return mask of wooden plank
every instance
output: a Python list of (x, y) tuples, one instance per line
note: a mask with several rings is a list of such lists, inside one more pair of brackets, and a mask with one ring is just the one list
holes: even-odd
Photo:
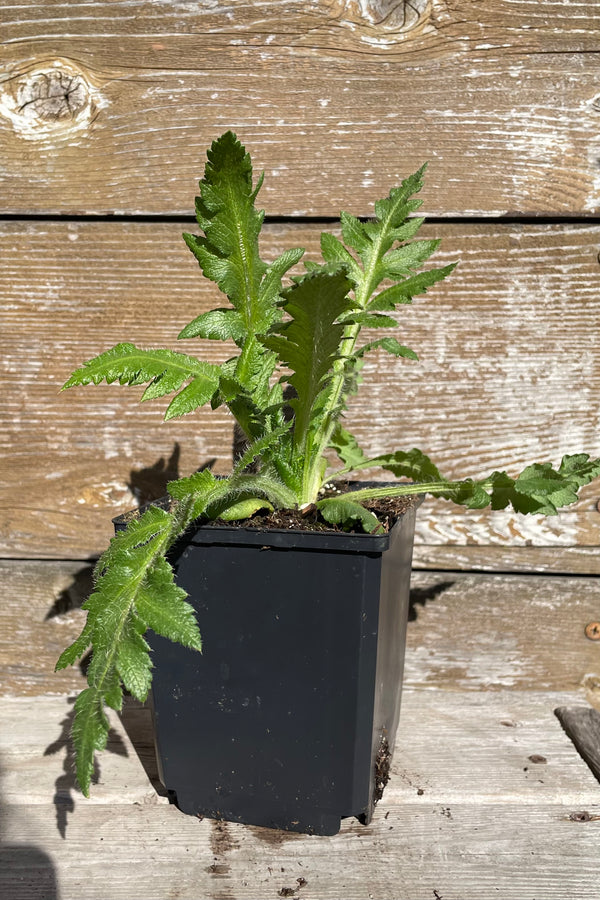
[(26, 900), (60, 896), (61, 900), (79, 900), (83, 893), (90, 900), (163, 900), (167, 898), (221, 900), (277, 900), (287, 888), (302, 900), (397, 900), (402, 896), (417, 900), (452, 897), (469, 900), (497, 894), (506, 900), (527, 898), (597, 900), (598, 805), (588, 805), (592, 821), (576, 822), (571, 817), (580, 811), (558, 805), (524, 806), (518, 803), (477, 808), (465, 802), (451, 807), (413, 803), (389, 810), (389, 816), (368, 827), (349, 825), (336, 837), (308, 837), (275, 833), (212, 822), (181, 821), (173, 808), (88, 806), (74, 817), (64, 840), (49, 827), (55, 814), (51, 806), (11, 808), (6, 841), (0, 852), (3, 865), (0, 883), (6, 896)]
[(351, 204), (356, 212), (368, 214), (375, 199), (397, 180), (430, 159), (425, 207), (438, 215), (595, 214), (600, 196), (598, 165), (598, 20), (594, 0), (578, 0), (576, 8), (559, 0), (486, 0), (445, 3), (338, 0), (314, 3), (234, 1), (226, 4), (114, 2), (52, 3), (29, 0), (4, 7), (0, 112), (0, 152), (4, 210), (14, 212), (187, 213), (208, 143), (225, 128), (235, 127), (268, 175), (265, 198), (272, 215), (332, 215)]
[[(556, 705), (581, 702), (578, 692), (510, 691), (468, 693), (459, 691), (443, 692), (406, 688), (402, 701), (402, 715), (390, 778), (384, 794), (386, 809), (423, 799), (424, 804), (506, 804), (520, 800), (523, 804), (558, 803), (580, 808), (598, 795), (597, 782), (552, 713)], [(56, 802), (80, 809), (89, 805), (166, 805), (168, 801), (158, 784), (150, 711), (129, 699), (120, 715), (109, 712), (111, 728), (107, 750), (98, 756), (97, 776), (87, 801), (75, 786), (72, 749), (68, 737), (72, 716), (73, 696), (41, 695), (34, 697), (0, 698), (0, 712), (3, 724), (0, 747), (4, 770), (0, 778), (4, 805), (46, 805), (54, 794)]]
[[(597, 898), (597, 845), (600, 808), (596, 783), (551, 713), (553, 702), (573, 703), (574, 694), (510, 693), (482, 696), (410, 690), (405, 696), (398, 747), (391, 779), (372, 823), (367, 828), (348, 818), (336, 837), (313, 837), (188, 817), (162, 801), (149, 804), (142, 769), (135, 755), (104, 754), (96, 799), (88, 802), (68, 789), (63, 747), (56, 741), (67, 698), (0, 701), (2, 716), (12, 728), (3, 731), (0, 747), (5, 770), (0, 886), (4, 896), (32, 900), (46, 887), (45, 896), (73, 900), (79, 897), (161, 900), (165, 898), (277, 898), (286, 887), (305, 900), (332, 898), (395, 900), (400, 897), (430, 900), (431, 896), (474, 898), (496, 894), (511, 900), (540, 896), (564, 900), (566, 883), (577, 898)], [(129, 740), (121, 724), (115, 722), (124, 743)], [(109, 774), (119, 781), (105, 781)]]
[(541, 573), (595, 575), (600, 574), (600, 555), (596, 547), (560, 547), (556, 546), (551, 548), (514, 546), (466, 546), (417, 543), (414, 548), (413, 567), (417, 569), (464, 570), (472, 570), (486, 572), (504, 572)]
[(596, 579), (521, 575), (486, 576), (461, 573), (435, 573), (414, 572), (411, 586), (412, 616), (408, 634), (405, 680), (413, 688), (430, 688), (436, 691), (548, 690), (586, 689), (589, 702), (600, 709), (600, 645), (585, 636), (585, 627), (598, 618), (598, 584)]
[[(585, 686), (590, 703), (600, 709), (600, 645), (585, 637), (585, 625), (598, 619), (598, 586), (596, 578), (413, 572), (411, 594), (411, 619), (408, 632), (405, 680), (408, 687), (444, 691), (569, 691)], [(90, 567), (58, 561), (0, 561), (3, 601), (0, 613), (0, 682), (4, 695), (33, 697), (46, 693), (78, 692), (85, 682), (78, 666), (54, 673), (54, 665), (61, 651), (80, 632), (85, 616), (79, 607), (90, 590)]]
[[(0, 279), (0, 337), (4, 374), (0, 411), (0, 451), (4, 459), (0, 499), (3, 521), (0, 551), (5, 556), (84, 558), (100, 553), (111, 535), (111, 517), (133, 506), (137, 495), (162, 494), (168, 478), (188, 473), (214, 457), (217, 472), (226, 472), (231, 459), (232, 427), (226, 413), (206, 411), (168, 424), (162, 422), (164, 402), (137, 404), (140, 390), (103, 386), (59, 394), (59, 386), (76, 365), (125, 338), (144, 346), (175, 346), (178, 330), (201, 311), (221, 302), (180, 239), (183, 223), (5, 222), (0, 228), (4, 259)], [(533, 460), (559, 460), (562, 454), (582, 450), (599, 454), (600, 364), (597, 350), (600, 310), (596, 288), (599, 226), (431, 225), (425, 234), (444, 237), (439, 263), (461, 260), (454, 276), (402, 311), (403, 340), (420, 352), (420, 363), (401, 362), (379, 353), (368, 357), (362, 390), (351, 404), (347, 422), (370, 453), (420, 445), (450, 477), (484, 476), (497, 467), (516, 472)], [(600, 542), (599, 486), (590, 485), (577, 506), (551, 520), (528, 519), (504, 513), (463, 512), (443, 501), (428, 501), (418, 516), (418, 539), (430, 552), (451, 543), (467, 554), (469, 545), (564, 548), (597, 546)], [(268, 260), (290, 245), (306, 246), (309, 257), (318, 257), (319, 226), (273, 224), (266, 228), (263, 253)], [(186, 342), (177, 346), (217, 361), (226, 357), (227, 347)], [(577, 571), (595, 571), (596, 558), (578, 557)]]

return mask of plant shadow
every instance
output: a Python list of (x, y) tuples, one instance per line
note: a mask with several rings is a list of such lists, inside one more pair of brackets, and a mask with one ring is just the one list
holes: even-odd
[(418, 609), (435, 600), (443, 593), (455, 584), (455, 580), (445, 580), (437, 583), (426, 588), (421, 588), (411, 587), (410, 594), (408, 620), (410, 622), (416, 621), (418, 617)]
[(138, 505), (142, 506), (167, 495), (167, 486), (170, 481), (177, 480), (180, 476), (179, 467), (181, 452), (180, 444), (176, 442), (168, 461), (163, 456), (152, 465), (138, 470), (130, 470), (128, 486)]
[[(44, 751), (44, 756), (52, 756), (65, 750), (62, 771), (56, 779), (53, 801), (55, 808), (57, 828), (62, 838), (65, 840), (69, 814), (73, 812), (75, 807), (75, 800), (74, 795), (79, 792), (77, 782), (75, 760), (75, 753), (71, 736), (73, 722), (75, 714), (74, 706), (76, 698), (70, 696), (67, 700), (69, 707), (61, 723), (61, 732), (57, 739), (50, 744)], [(110, 729), (108, 737), (107, 750), (122, 756), (127, 756), (127, 749), (121, 737), (114, 729)], [(93, 785), (99, 783), (100, 769), (96, 761), (91, 781)]]

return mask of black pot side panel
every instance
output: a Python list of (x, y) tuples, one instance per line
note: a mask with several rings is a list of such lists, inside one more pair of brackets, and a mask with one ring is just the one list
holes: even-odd
[[(339, 829), (341, 816), (357, 815), (368, 821), (372, 815), (374, 758), (383, 736), (397, 726), (400, 684), (387, 685), (388, 679), (402, 674), (407, 601), (397, 602), (399, 587), (408, 596), (411, 551), (401, 551), (401, 534), (393, 537), (399, 559), (395, 564), (386, 550), (382, 575), (382, 554), (220, 544), (191, 544), (178, 551), (174, 563), (177, 579), (195, 608), (203, 638), (202, 655), (150, 634), (155, 664), (153, 699), (157, 749), (162, 781), (185, 813), (318, 834), (335, 834)], [(377, 647), (380, 603), (384, 618), (384, 646)], [(382, 580), (390, 597), (381, 597)]]

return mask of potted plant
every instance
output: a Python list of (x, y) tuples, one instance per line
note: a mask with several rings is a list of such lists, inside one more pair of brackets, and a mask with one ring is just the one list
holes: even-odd
[[(228, 408), (245, 439), (230, 476), (218, 478), (206, 469), (170, 483), (166, 500), (116, 521), (116, 535), (96, 566), (94, 591), (84, 605), (89, 615), (80, 637), (62, 653), (56, 667), (66, 667), (92, 648), (87, 687), (77, 698), (72, 733), (77, 755), (77, 780), (88, 795), (95, 751), (105, 748), (109, 725), (103, 708), (121, 709), (123, 690), (144, 701), (154, 674), (153, 704), (161, 778), (185, 812), (323, 834), (336, 833), (343, 815), (357, 815), (367, 822), (386, 781), (398, 718), (415, 508), (423, 494), (431, 493), (471, 508), (512, 506), (517, 512), (551, 514), (576, 500), (578, 489), (600, 474), (600, 461), (582, 453), (564, 457), (556, 470), (548, 463), (531, 465), (515, 478), (499, 471), (482, 480), (447, 481), (425, 454), (413, 448), (367, 458), (343, 423), (347, 400), (358, 388), (364, 355), (378, 348), (402, 359), (417, 356), (391, 335), (364, 341), (362, 328), (392, 329), (398, 324), (390, 314), (446, 277), (455, 266), (421, 270), (440, 242), (414, 239), (424, 219), (415, 216), (424, 167), (375, 204), (375, 217), (367, 222), (341, 212), (342, 241), (329, 232), (321, 235), (322, 262), (305, 262), (306, 272), (282, 281), (305, 251), (291, 248), (269, 264), (260, 258), (259, 239), (264, 214), (254, 206), (263, 177), (254, 186), (250, 156), (229, 131), (211, 145), (195, 208), (201, 235), (183, 235), (205, 275), (217, 284), (230, 304), (203, 313), (184, 328), (178, 337), (228, 341), (235, 351), (221, 366), (166, 349), (146, 350), (121, 342), (73, 372), (63, 388), (104, 381), (146, 386), (142, 400), (172, 396), (164, 418), (185, 415), (208, 403)], [(375, 467), (390, 471), (395, 481), (347, 484), (349, 475)]]

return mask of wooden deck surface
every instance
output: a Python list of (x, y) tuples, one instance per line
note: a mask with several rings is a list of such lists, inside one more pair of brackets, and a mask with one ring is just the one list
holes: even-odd
[[(0, 896), (15, 900), (118, 900), (209, 900), (264, 900), (286, 896), (310, 900), (473, 900), (495, 896), (507, 900), (599, 900), (597, 853), (600, 836), (600, 786), (553, 714), (556, 707), (600, 706), (600, 643), (585, 638), (584, 627), (599, 616), (600, 592), (597, 578), (424, 572), (414, 574), (402, 714), (391, 780), (368, 828), (347, 819), (336, 837), (312, 837), (187, 817), (169, 804), (157, 781), (148, 710), (129, 703), (121, 716), (113, 715), (109, 750), (102, 755), (91, 801), (84, 800), (74, 787), (71, 754), (67, 740), (74, 694), (84, 682), (78, 669), (52, 674), (57, 651), (79, 627), (87, 574), (78, 562), (2, 562), (3, 603), (0, 618), (1, 683), (0, 789), (2, 833)], [(24, 657), (18, 653), (28, 642), (32, 651)]]

